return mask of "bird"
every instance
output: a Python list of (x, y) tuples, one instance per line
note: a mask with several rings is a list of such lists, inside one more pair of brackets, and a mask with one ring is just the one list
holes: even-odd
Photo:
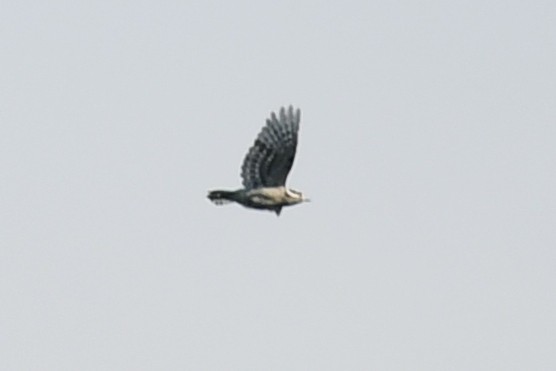
[(272, 211), (279, 217), (283, 207), (311, 201), (303, 196), (302, 192), (286, 187), (286, 180), (293, 165), (296, 152), (301, 114), (300, 108), (295, 110), (291, 105), (287, 108), (281, 107), (278, 115), (273, 111), (245, 156), (241, 168), (242, 188), (235, 190), (213, 190), (208, 193), (208, 199), (218, 205), (234, 202), (248, 208)]

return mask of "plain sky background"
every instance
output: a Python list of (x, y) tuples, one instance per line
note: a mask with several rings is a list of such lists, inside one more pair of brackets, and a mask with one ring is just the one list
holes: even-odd
[[(342, 2), (294, 1), (239, 1), (4, 1), (0, 9), (0, 370), (556, 370), (556, 3), (552, 1), (346, 1)], [(235, 206), (215, 207), (206, 198), (207, 189), (240, 187), (240, 163), (270, 112), (290, 103), (303, 110), (298, 155), (288, 181), (292, 188), (302, 190), (314, 202), (285, 209), (281, 216)]]

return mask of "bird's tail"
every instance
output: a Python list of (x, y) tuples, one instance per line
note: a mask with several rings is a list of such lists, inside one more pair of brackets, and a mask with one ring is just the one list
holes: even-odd
[(235, 196), (236, 192), (234, 191), (216, 190), (209, 192), (207, 197), (214, 203), (217, 205), (221, 205), (229, 203), (233, 201), (235, 201)]

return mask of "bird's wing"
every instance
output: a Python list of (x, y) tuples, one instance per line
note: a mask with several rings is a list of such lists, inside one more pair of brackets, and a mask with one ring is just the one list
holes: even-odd
[(287, 111), (283, 106), (280, 110), (279, 117), (273, 112), (252, 146), (245, 157), (241, 170), (241, 174), (243, 181), (243, 186), (248, 189), (252, 189), (262, 187), (267, 187), (284, 186), (289, 172), (293, 164), (295, 156), (296, 150), (300, 118), (300, 109), (294, 110), (291, 105)]

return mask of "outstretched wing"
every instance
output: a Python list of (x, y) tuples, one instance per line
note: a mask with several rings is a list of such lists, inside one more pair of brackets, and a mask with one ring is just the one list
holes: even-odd
[(242, 165), (241, 174), (243, 181), (243, 186), (248, 189), (252, 189), (262, 187), (267, 187), (284, 186), (289, 172), (290, 171), (294, 161), (296, 150), (300, 118), (300, 109), (294, 110), (291, 105), (287, 111), (283, 106), (280, 110), (279, 117), (273, 112), (247, 154)]

